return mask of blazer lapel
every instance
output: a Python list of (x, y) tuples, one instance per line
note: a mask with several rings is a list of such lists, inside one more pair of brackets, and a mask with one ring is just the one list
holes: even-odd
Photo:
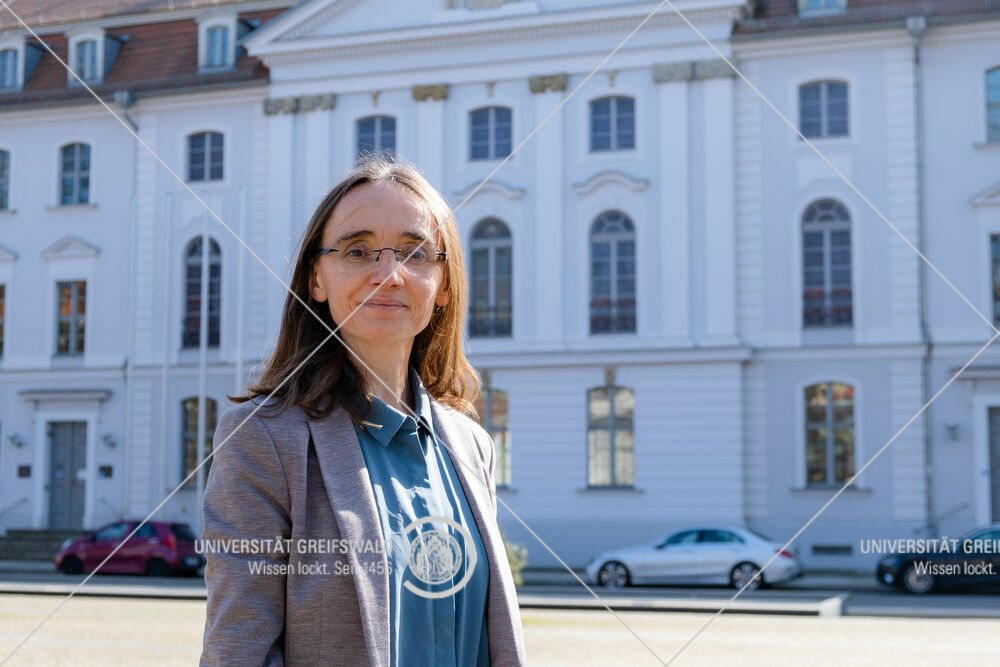
[[(316, 450), (321, 472), (342, 538), (350, 544), (385, 544), (369, 476), (357, 434), (348, 414), (342, 407), (338, 407), (323, 420), (309, 420), (309, 427)], [(349, 548), (348, 557), (357, 590), (361, 619), (372, 667), (387, 667), (387, 658), (390, 636), (388, 560), (384, 549), (377, 551)], [(385, 651), (379, 652), (377, 647), (385, 647)]]

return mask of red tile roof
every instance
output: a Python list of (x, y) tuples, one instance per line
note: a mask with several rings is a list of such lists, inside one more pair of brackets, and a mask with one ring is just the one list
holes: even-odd
[(873, 24), (903, 25), (908, 16), (926, 16), (929, 23), (961, 20), (970, 21), (982, 16), (1000, 17), (1000, 0), (847, 0), (847, 11), (842, 14), (824, 16), (798, 17), (798, 0), (757, 0), (754, 18), (737, 23), (733, 31), (735, 35), (769, 33), (783, 31), (797, 31), (826, 28), (841, 29), (848, 26), (869, 27)]
[[(36, 28), (62, 23), (75, 22), (129, 15), (141, 15), (153, 13), (168, 12), (180, 9), (208, 8), (225, 5), (240, 4), (243, 0), (10, 0), (6, 3), (32, 28)], [(0, 29), (14, 28), (20, 25), (10, 12), (0, 7)]]
[[(92, 87), (102, 98), (110, 99), (116, 90), (130, 90), (137, 94), (220, 84), (238, 85), (256, 80), (266, 81), (270, 74), (260, 61), (242, 52), (232, 70), (198, 74), (198, 26), (192, 18), (111, 28), (106, 30), (106, 36), (124, 39), (121, 49), (104, 78), (104, 83)], [(0, 110), (10, 110), (28, 104), (88, 98), (90, 94), (80, 85), (67, 86), (67, 70), (46, 50), (21, 91), (0, 94)], [(66, 62), (68, 39), (60, 33), (41, 36), (57, 55)], [(259, 19), (261, 26), (285, 10), (274, 10), (240, 13), (240, 19), (247, 20)], [(29, 37), (28, 44), (39, 42)], [(116, 4), (141, 4), (120, 2)]]

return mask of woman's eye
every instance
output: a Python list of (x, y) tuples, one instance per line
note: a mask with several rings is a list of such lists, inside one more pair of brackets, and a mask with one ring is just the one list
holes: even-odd
[(347, 250), (345, 254), (347, 256), (356, 258), (365, 256), (365, 251), (363, 248), (359, 248), (355, 247)]

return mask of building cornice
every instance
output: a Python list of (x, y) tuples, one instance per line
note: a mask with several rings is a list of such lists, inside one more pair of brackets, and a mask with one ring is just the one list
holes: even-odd
[[(349, 57), (376, 56), (420, 50), (432, 50), (539, 40), (549, 41), (560, 38), (585, 36), (600, 33), (628, 34), (646, 14), (638, 15), (634, 5), (611, 13), (606, 9), (555, 13), (505, 20), (510, 27), (496, 26), (497, 21), (485, 21), (472, 24), (446, 25), (362, 33), (343, 36), (264, 42), (248, 41), (247, 46), (250, 55), (261, 58), (267, 66), (281, 65)], [(720, 3), (715, 7), (690, 8), (684, 15), (702, 24), (716, 22), (730, 24), (747, 14), (746, 4)], [(645, 29), (686, 25), (675, 13), (656, 14), (646, 22)]]

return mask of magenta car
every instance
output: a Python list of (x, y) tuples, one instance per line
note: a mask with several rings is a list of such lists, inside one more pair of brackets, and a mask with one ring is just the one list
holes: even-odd
[[(204, 563), (204, 557), (195, 551), (195, 536), (187, 523), (146, 522), (101, 568), (98, 573), (143, 574), (154, 576), (168, 576), (173, 573), (196, 574)], [(91, 573), (135, 528), (139, 521), (119, 521), (107, 525), (92, 533), (65, 541), (55, 559), (55, 568), (69, 574)]]

